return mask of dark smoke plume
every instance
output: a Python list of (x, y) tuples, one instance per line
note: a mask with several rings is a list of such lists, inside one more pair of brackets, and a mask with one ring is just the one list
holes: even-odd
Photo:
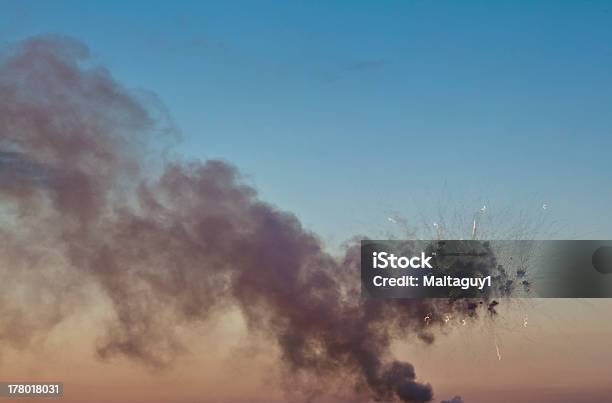
[(128, 92), (102, 68), (88, 65), (88, 50), (78, 42), (60, 37), (37, 37), (18, 44), (1, 55), (0, 76), (0, 249), (3, 259), (0, 307), (0, 344), (18, 346), (44, 334), (80, 304), (74, 302), (82, 285), (92, 283), (111, 300), (115, 317), (104, 331), (96, 350), (101, 357), (125, 356), (155, 367), (168, 366), (185, 347), (175, 329), (206, 321), (217, 311), (238, 306), (250, 330), (265, 335), (281, 349), (281, 366), (295, 378), (304, 377), (321, 381), (350, 377), (354, 382), (355, 393), (360, 399), (399, 400), (406, 402), (429, 402), (434, 398), (431, 386), (418, 382), (412, 364), (393, 359), (390, 350), (392, 341), (414, 335), (426, 343), (433, 343), (435, 329), (445, 314), (474, 315), (462, 301), (361, 300), (359, 282), (359, 250), (352, 245), (341, 259), (328, 255), (315, 235), (303, 229), (295, 216), (259, 200), (254, 189), (244, 184), (236, 168), (222, 161), (168, 161), (153, 152), (159, 144), (159, 116), (145, 98)]

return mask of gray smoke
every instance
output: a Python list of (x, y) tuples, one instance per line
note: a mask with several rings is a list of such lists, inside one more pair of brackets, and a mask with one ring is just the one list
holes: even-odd
[[(115, 317), (102, 332), (97, 351), (102, 359), (122, 355), (158, 369), (170, 365), (186, 347), (175, 329), (206, 322), (213, 314), (235, 306), (241, 311), (250, 331), (264, 335), (281, 350), (280, 365), (293, 380), (303, 376), (324, 383), (349, 376), (358, 398), (426, 403), (434, 398), (431, 386), (418, 381), (412, 364), (395, 360), (390, 351), (391, 342), (413, 335), (430, 344), (444, 315), (475, 315), (465, 301), (361, 300), (359, 280), (359, 249), (353, 244), (341, 258), (326, 253), (316, 235), (304, 229), (296, 217), (259, 199), (255, 190), (244, 183), (237, 168), (222, 161), (168, 161), (152, 151), (160, 146), (158, 114), (146, 99), (123, 88), (105, 69), (88, 64), (88, 50), (79, 42), (58, 36), (34, 37), (5, 51), (0, 67), (0, 245), (3, 275), (22, 285), (18, 291), (10, 281), (3, 284), (0, 300), (0, 344), (22, 346), (45, 333), (80, 306), (80, 286), (92, 283), (110, 299)], [(432, 318), (428, 324), (422, 320), (427, 314)]]

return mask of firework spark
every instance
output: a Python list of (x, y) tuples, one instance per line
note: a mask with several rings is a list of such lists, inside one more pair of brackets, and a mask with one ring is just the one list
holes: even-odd
[(502, 359), (502, 357), (499, 346), (497, 342), (498, 341), (495, 341), (496, 353), (499, 361), (503, 360)]

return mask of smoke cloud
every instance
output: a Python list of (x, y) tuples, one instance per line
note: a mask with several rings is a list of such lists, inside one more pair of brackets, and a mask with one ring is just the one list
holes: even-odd
[(111, 301), (114, 313), (96, 348), (100, 357), (124, 356), (156, 368), (168, 367), (186, 347), (175, 329), (207, 321), (214, 314), (232, 307), (240, 309), (249, 330), (263, 335), (280, 349), (280, 365), (292, 379), (304, 377), (324, 382), (343, 377), (353, 380), (355, 398), (427, 403), (434, 398), (431, 385), (418, 381), (413, 365), (394, 359), (389, 348), (394, 340), (415, 336), (425, 343), (432, 343), (445, 314), (474, 315), (474, 310), (463, 301), (391, 300), (362, 300), (360, 296), (358, 247), (350, 245), (342, 257), (328, 254), (315, 234), (305, 230), (295, 216), (259, 199), (255, 190), (243, 182), (237, 168), (225, 162), (168, 160), (155, 151), (166, 142), (154, 102), (119, 85), (105, 69), (90, 64), (87, 49), (77, 41), (57, 36), (34, 37), (3, 52), (0, 67), (0, 246), (3, 277), (9, 279), (0, 286), (0, 343), (19, 347), (44, 334), (80, 305), (76, 303), (81, 285), (92, 283)]

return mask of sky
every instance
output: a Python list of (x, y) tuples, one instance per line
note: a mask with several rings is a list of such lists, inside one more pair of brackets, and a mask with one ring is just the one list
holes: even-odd
[(64, 1), (51, 3), (2, 1), (0, 37), (5, 43), (40, 33), (58, 33), (73, 36), (89, 46), (95, 61), (107, 67), (117, 79), (129, 87), (154, 92), (165, 105), (182, 136), (177, 151), (191, 158), (221, 158), (236, 164), (265, 199), (297, 214), (306, 226), (334, 246), (357, 234), (380, 234), (390, 230), (386, 217), (393, 211), (410, 218), (428, 206), (430, 198), (450, 198), (475, 210), (488, 203), (490, 212), (509, 206), (532, 211), (547, 203), (550, 215), (561, 223), (558, 238), (607, 238), (612, 221), (608, 208), (612, 195), (609, 183), (612, 116), (608, 111), (612, 96), (611, 10), (608, 2), (427, 2), (264, 2), (169, 2), (165, 3)]
[[(196, 159), (220, 158), (236, 165), (265, 200), (291, 212), (333, 248), (355, 235), (383, 236), (396, 230), (388, 217), (404, 216), (411, 225), (420, 225), (419, 214), (434, 215), (439, 199), (470, 213), (486, 205), (491, 214), (509, 209), (528, 212), (528, 217), (548, 214), (555, 223), (554, 238), (611, 239), (612, 113), (612, 4), (603, 1), (409, 2), (182, 2), (0, 1), (0, 42), (5, 45), (36, 34), (57, 33), (77, 38), (88, 46), (95, 62), (106, 67), (120, 83), (137, 91), (151, 91), (163, 103), (181, 137), (175, 152)], [(538, 301), (522, 304), (497, 331), (486, 326), (456, 330), (430, 350), (414, 344), (397, 347), (444, 398), (459, 392), (470, 403), (526, 401), (536, 393), (543, 401), (602, 401), (611, 393), (604, 386), (611, 369), (610, 328), (610, 301)], [(282, 401), (282, 397), (265, 395), (266, 372), (273, 367), (266, 351), (254, 353), (252, 366), (236, 368), (231, 357), (240, 353), (246, 337), (239, 319), (219, 322), (178, 371), (154, 375), (129, 364), (111, 367), (97, 361), (89, 350), (96, 336), (85, 331), (90, 323), (104, 319), (102, 313), (76, 318), (56, 329), (44, 346), (49, 363), (41, 367), (38, 352), (6, 352), (3, 360), (17, 365), (0, 367), (0, 377), (36, 378), (55, 375), (62, 379), (79, 379), (68, 401), (84, 401), (105, 377), (128, 394), (148, 389), (141, 401), (200, 401), (203, 384), (214, 402)], [(64, 353), (64, 341), (73, 328), (85, 329), (77, 343)], [(111, 391), (102, 391), (100, 401), (126, 401)], [(495, 342), (502, 345), (503, 360), (496, 357)], [(529, 329), (523, 329), (524, 314), (529, 314)]]

